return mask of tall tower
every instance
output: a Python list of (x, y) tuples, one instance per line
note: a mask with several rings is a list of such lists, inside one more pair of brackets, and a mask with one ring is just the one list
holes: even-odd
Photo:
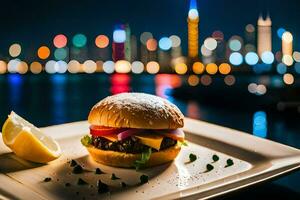
[(258, 20), (257, 27), (258, 25), (257, 30), (257, 52), (260, 57), (261, 57), (264, 52), (269, 51), (271, 52), (272, 50), (272, 23), (271, 19), (269, 15), (267, 15), (266, 19), (263, 19), (262, 15), (260, 15)]
[(195, 59), (199, 57), (199, 26), (198, 28), (199, 22), (199, 14), (197, 8), (197, 4), (196, 0), (190, 0), (190, 7), (188, 15), (187, 24), (188, 22), (188, 56), (193, 59)]

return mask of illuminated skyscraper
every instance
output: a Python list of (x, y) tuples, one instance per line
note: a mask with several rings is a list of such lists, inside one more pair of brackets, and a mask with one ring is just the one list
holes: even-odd
[(189, 10), (187, 22), (188, 22), (188, 56), (193, 59), (198, 58), (199, 52), (199, 32), (198, 28), (199, 22), (199, 14), (197, 8), (197, 4), (196, 0), (190, 0), (190, 10)]
[(257, 52), (260, 57), (261, 57), (263, 53), (267, 51), (271, 52), (272, 50), (272, 23), (271, 19), (269, 15), (267, 15), (266, 19), (263, 19), (262, 15), (260, 15), (257, 25), (258, 26), (257, 31)]

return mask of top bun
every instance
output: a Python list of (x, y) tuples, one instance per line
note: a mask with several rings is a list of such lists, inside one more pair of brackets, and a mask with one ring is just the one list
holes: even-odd
[(107, 97), (95, 105), (90, 112), (88, 118), (88, 122), (93, 125), (121, 128), (153, 129), (175, 129), (183, 127), (184, 123), (184, 117), (180, 110), (173, 104), (166, 100), (162, 98), (152, 95), (141, 93), (123, 93)]

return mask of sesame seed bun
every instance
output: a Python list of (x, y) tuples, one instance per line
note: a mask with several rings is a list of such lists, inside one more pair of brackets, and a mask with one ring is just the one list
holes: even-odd
[[(99, 163), (110, 166), (126, 168), (130, 168), (134, 167), (134, 165), (135, 161), (140, 159), (141, 158), (141, 154), (132, 154), (113, 151), (109, 151), (98, 149), (92, 146), (88, 146), (87, 149), (94, 160)], [(181, 149), (182, 148), (178, 145), (177, 145), (161, 151), (160, 151), (152, 153), (150, 158), (148, 162), (146, 163), (146, 167), (150, 167), (164, 164), (173, 161), (177, 156)]]
[(121, 128), (153, 129), (175, 129), (183, 127), (184, 123), (184, 117), (180, 110), (173, 104), (166, 100), (162, 98), (152, 95), (141, 93), (122, 93), (105, 98), (94, 106), (89, 113), (88, 120), (90, 124), (94, 125)]

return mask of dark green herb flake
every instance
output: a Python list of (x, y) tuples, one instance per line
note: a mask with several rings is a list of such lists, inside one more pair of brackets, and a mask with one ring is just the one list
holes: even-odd
[(233, 160), (231, 159), (227, 159), (226, 163), (227, 161), (227, 166), (226, 164), (225, 168), (228, 167), (235, 165), (234, 164)]
[(121, 178), (117, 177), (114, 173), (112, 173), (111, 178), (111, 180), (116, 180)]
[(127, 184), (125, 182), (121, 182), (121, 184), (122, 188), (128, 187), (127, 186)]
[(80, 178), (79, 178), (77, 182), (77, 185), (86, 185), (87, 183), (87, 182)]
[(75, 160), (71, 160), (70, 162), (70, 166), (73, 167), (77, 165), (77, 162)]
[(206, 166), (207, 172), (212, 171), (214, 168), (214, 166), (210, 164), (207, 164)]
[(147, 183), (149, 178), (147, 175), (141, 175), (140, 178), (140, 183), (143, 184)]
[(77, 165), (73, 168), (72, 173), (75, 174), (79, 174), (83, 172), (83, 168), (79, 165)]
[(96, 168), (95, 173), (96, 174), (104, 174), (104, 173), (100, 168)]
[(44, 182), (50, 182), (52, 179), (50, 177), (46, 177), (44, 180)]
[(189, 156), (190, 162), (193, 162), (197, 160), (197, 156), (196, 155), (191, 153)]
[(219, 156), (215, 155), (213, 155), (212, 158), (214, 162), (220, 161), (219, 160)]
[(108, 185), (102, 182), (100, 181), (102, 180), (98, 180), (97, 184), (98, 192), (98, 193), (102, 194), (100, 193), (104, 193), (109, 192), (109, 189)]

